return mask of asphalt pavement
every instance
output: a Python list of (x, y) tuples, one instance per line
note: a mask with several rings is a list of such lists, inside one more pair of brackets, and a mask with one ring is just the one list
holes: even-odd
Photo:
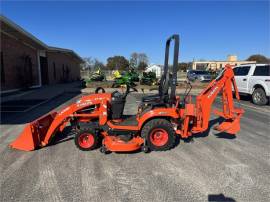
[[(5, 114), (5, 122), (0, 125), (0, 201), (122, 201), (230, 201), (269, 201), (270, 195), (270, 140), (269, 136), (270, 110), (269, 106), (261, 107), (253, 105), (247, 101), (242, 101), (241, 105), (246, 110), (241, 122), (241, 129), (236, 138), (219, 134), (212, 129), (205, 133), (193, 138), (193, 141), (186, 142), (182, 140), (175, 148), (164, 152), (153, 152), (146, 154), (142, 152), (128, 153), (113, 153), (105, 155), (96, 150), (89, 152), (80, 151), (75, 146), (71, 136), (53, 145), (31, 152), (24, 152), (11, 149), (7, 146), (21, 132), (26, 121), (57, 106), (56, 110), (75, 100), (78, 96), (69, 100), (65, 99), (61, 100), (55, 99), (26, 113), (12, 114)], [(126, 114), (135, 114), (141, 95), (129, 95), (125, 110)], [(215, 107), (221, 104), (218, 98)], [(212, 117), (211, 125), (215, 122), (215, 117)]]

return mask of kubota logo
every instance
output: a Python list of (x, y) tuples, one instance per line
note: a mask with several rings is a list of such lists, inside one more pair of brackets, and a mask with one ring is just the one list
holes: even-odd
[(217, 91), (218, 87), (217, 86), (209, 93), (210, 94), (206, 97), (209, 98)]
[(87, 105), (91, 105), (93, 103), (91, 102), (84, 102), (80, 103), (77, 103), (77, 107), (82, 107)]

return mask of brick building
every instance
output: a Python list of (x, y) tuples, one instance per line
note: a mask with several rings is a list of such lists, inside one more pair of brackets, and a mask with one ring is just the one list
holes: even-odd
[(20, 89), (30, 87), (39, 87), (43, 85), (53, 84), (67, 82), (71, 82), (80, 79), (80, 65), (83, 61), (74, 51), (67, 49), (52, 47), (47, 45), (10, 20), (3, 16), (0, 16), (1, 36), (0, 35), (1, 55), (1, 93), (10, 92)]
[(220, 70), (225, 67), (226, 64), (229, 64), (234, 66), (238, 66), (242, 64), (245, 64), (256, 63), (256, 61), (245, 61), (238, 60), (236, 55), (228, 55), (227, 60), (223, 61), (193, 61), (192, 64), (192, 69), (195, 70), (205, 70), (203, 69), (215, 71)]

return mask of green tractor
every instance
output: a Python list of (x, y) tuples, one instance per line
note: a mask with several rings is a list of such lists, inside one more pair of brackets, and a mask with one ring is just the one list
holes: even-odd
[(151, 72), (143, 72), (142, 79), (141, 77), (140, 83), (141, 85), (145, 85), (152, 86), (157, 84), (158, 82), (158, 78), (157, 80), (156, 73), (154, 72), (149, 71)]
[(127, 72), (123, 72), (120, 74), (118, 70), (113, 73), (114, 77), (115, 77), (114, 82), (112, 86), (114, 88), (120, 87), (120, 86), (129, 84), (131, 87), (135, 87), (136, 86), (135, 82), (139, 82), (139, 74), (133, 69), (131, 69)]
[(135, 68), (131, 68), (127, 73), (127, 74), (131, 79), (132, 82), (139, 82), (140, 78), (139, 80), (139, 74), (133, 69)]
[(89, 79), (90, 83), (92, 81), (102, 81), (106, 80), (106, 77), (103, 71), (100, 70), (100, 67), (98, 70), (92, 73)]

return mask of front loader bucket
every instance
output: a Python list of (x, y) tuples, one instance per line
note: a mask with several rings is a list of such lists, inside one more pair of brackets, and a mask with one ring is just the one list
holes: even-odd
[(42, 142), (44, 139), (50, 126), (53, 121), (55, 116), (56, 116), (57, 112), (53, 112), (51, 113), (46, 115), (30, 123), (28, 123), (22, 132), (17, 139), (13, 141), (10, 145), (13, 148), (25, 151), (31, 151), (36, 149), (41, 146)]
[(237, 109), (236, 111), (235, 109), (236, 115), (234, 118), (228, 119), (224, 119), (226, 120), (219, 125), (214, 128), (214, 129), (219, 131), (228, 133), (229, 134), (234, 135), (238, 132), (240, 131), (240, 119), (242, 115), (244, 112), (243, 110)]

